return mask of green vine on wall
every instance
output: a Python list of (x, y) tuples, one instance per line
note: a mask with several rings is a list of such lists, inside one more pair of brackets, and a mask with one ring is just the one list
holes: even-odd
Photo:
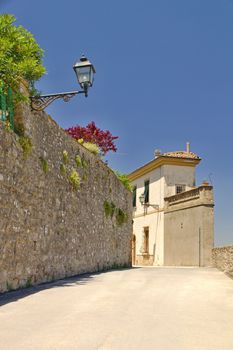
[(24, 136), (25, 130), (25, 128), (22, 122), (21, 123), (17, 122), (18, 123), (14, 125), (14, 131), (19, 137)]
[(127, 190), (131, 192), (133, 191), (133, 187), (131, 183), (130, 182), (129, 178), (128, 178), (127, 174), (121, 173), (118, 171), (114, 171), (114, 172), (117, 177), (122, 183)]
[(128, 217), (127, 213), (126, 213), (121, 209), (116, 207), (116, 205), (112, 202), (105, 201), (104, 204), (104, 209), (106, 218), (111, 217), (111, 219), (115, 216), (117, 225), (120, 226), (121, 226), (128, 221)]
[(47, 173), (49, 169), (48, 165), (48, 161), (42, 157), (39, 157), (41, 164), (43, 170), (45, 174)]
[(88, 179), (88, 175), (87, 172), (84, 172), (82, 179), (85, 183)]
[(25, 136), (20, 136), (18, 139), (18, 141), (22, 148), (23, 152), (23, 158), (26, 159), (27, 159), (27, 158), (31, 152), (32, 150), (32, 142), (30, 138)]
[(67, 151), (65, 150), (64, 149), (62, 156), (63, 156), (63, 160), (64, 164), (68, 164), (69, 162), (69, 156)]
[(60, 173), (63, 175), (67, 174), (66, 173), (66, 168), (64, 164), (62, 162), (60, 165)]
[(104, 203), (104, 209), (106, 217), (110, 217), (109, 216), (112, 218), (113, 218), (116, 207), (114, 203), (113, 202), (109, 203), (110, 202), (106, 201)]
[(122, 225), (128, 221), (128, 217), (127, 213), (125, 213), (122, 209), (118, 208), (116, 210), (116, 222), (118, 226), (121, 226)]
[(82, 166), (84, 169), (88, 168), (88, 163), (83, 157), (82, 159)]

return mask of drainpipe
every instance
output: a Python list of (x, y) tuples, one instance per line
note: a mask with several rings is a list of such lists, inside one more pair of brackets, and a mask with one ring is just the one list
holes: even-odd
[(199, 228), (199, 240), (198, 238), (199, 242), (199, 267), (201, 267), (201, 228)]

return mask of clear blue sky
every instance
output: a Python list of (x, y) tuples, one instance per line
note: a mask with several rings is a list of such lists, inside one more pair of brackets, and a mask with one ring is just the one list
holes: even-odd
[(154, 149), (159, 148), (164, 152), (184, 149), (186, 141), (191, 141), (191, 149), (204, 159), (197, 169), (197, 182), (211, 178), (215, 189), (215, 238), (216, 245), (233, 243), (233, 106), (233, 0), (120, 0), (116, 1), (102, 0), (91, 0), (87, 1), (73, 0), (64, 1), (46, 0), (35, 1), (27, 0), (0, 0), (0, 13), (13, 13), (17, 18), (17, 24), (21, 24), (33, 33), (40, 45), (45, 51), (44, 61), (48, 74), (36, 85), (44, 93), (69, 91), (78, 89), (72, 65), (84, 52), (95, 65), (97, 72), (95, 82), (87, 100), (81, 94), (68, 103), (56, 101), (47, 111), (63, 128), (76, 124), (85, 125), (93, 119), (99, 127), (110, 130), (113, 134), (119, 136), (117, 153), (109, 156), (109, 165), (113, 168), (127, 173), (152, 159)]

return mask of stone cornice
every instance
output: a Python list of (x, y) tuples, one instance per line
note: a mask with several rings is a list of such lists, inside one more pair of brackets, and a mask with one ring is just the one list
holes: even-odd
[(213, 209), (214, 205), (214, 204), (207, 203), (203, 202), (199, 202), (196, 204), (191, 204), (187, 206), (188, 205), (184, 206), (178, 206), (178, 205), (175, 207), (170, 209), (170, 208), (165, 210), (164, 213), (165, 214), (172, 212), (174, 212), (184, 210), (191, 208), (203, 206), (208, 207), (212, 207)]
[(192, 158), (184, 158), (172, 157), (164, 156), (160, 156), (146, 164), (139, 168), (129, 174), (128, 175), (129, 181), (133, 181), (137, 179), (163, 165), (170, 165), (185, 166), (194, 167), (200, 163), (201, 159), (201, 158), (194, 159)]
[(214, 207), (213, 192), (213, 187), (211, 186), (203, 185), (196, 188), (168, 197), (164, 198), (165, 204), (165, 212), (169, 212), (173, 211), (182, 210), (187, 208), (202, 206)]

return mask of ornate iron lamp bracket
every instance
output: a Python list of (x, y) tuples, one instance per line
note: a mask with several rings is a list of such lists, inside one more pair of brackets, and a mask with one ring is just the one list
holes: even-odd
[(41, 111), (43, 110), (55, 100), (60, 98), (64, 100), (64, 102), (68, 102), (72, 97), (80, 93), (85, 93), (87, 92), (80, 90), (82, 91), (75, 91), (62, 93), (46, 95), (36, 96), (30, 97), (31, 103), (31, 109), (37, 111)]

